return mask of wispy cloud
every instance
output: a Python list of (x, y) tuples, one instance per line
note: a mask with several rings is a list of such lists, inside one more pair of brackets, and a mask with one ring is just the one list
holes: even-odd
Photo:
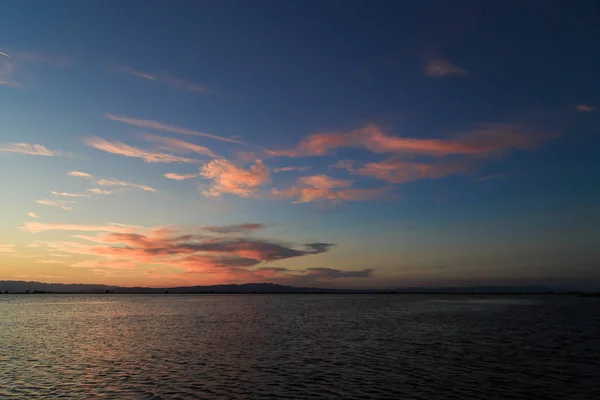
[(38, 215), (32, 212), (29, 212), (28, 215), (29, 217), (34, 218), (41, 218)]
[(271, 194), (276, 198), (295, 198), (294, 204), (321, 201), (330, 201), (334, 203), (338, 203), (342, 201), (365, 201), (379, 198), (390, 191), (392, 187), (368, 188), (351, 188), (353, 181), (349, 180), (340, 180), (331, 178), (325, 175), (317, 175), (313, 176), (298, 178), (297, 185), (283, 190), (276, 189), (272, 189)]
[(46, 231), (69, 231), (92, 232), (102, 232), (125, 233), (130, 233), (138, 230), (142, 227), (133, 226), (131, 225), (112, 223), (114, 224), (97, 225), (75, 224), (46, 223), (40, 222), (25, 222), (20, 230), (25, 232), (36, 233)]
[[(98, 185), (103, 186), (119, 186), (123, 188), (135, 188), (143, 190), (149, 192), (156, 192), (157, 190), (150, 186), (127, 182), (115, 179), (97, 179), (92, 175), (84, 172), (78, 171), (71, 171), (67, 174), (70, 176), (83, 178), (93, 182)], [(107, 191), (102, 189), (96, 188), (87, 189), (89, 193), (97, 194), (113, 194), (119, 191)]]
[(595, 109), (595, 107), (590, 105), (582, 104), (575, 106), (575, 108), (576, 110), (582, 112), (593, 112)]
[(44, 205), (47, 205), (60, 208), (64, 210), (68, 211), (72, 210), (71, 204), (75, 203), (74, 201), (56, 200), (41, 199), (35, 201), (36, 203)]
[(195, 174), (183, 174), (171, 173), (168, 173), (164, 174), (164, 177), (168, 179), (180, 181), (197, 177), (197, 175)]
[(232, 225), (224, 226), (209, 226), (201, 228), (204, 231), (221, 234), (240, 233), (246, 234), (261, 230), (265, 228), (265, 224), (255, 223), (245, 223), (243, 224)]
[(192, 82), (176, 77), (169, 73), (164, 72), (158, 73), (146, 73), (130, 67), (124, 66), (120, 66), (115, 68), (117, 71), (131, 75), (140, 78), (169, 86), (178, 89), (191, 92), (205, 93), (209, 92), (204, 84)]
[(52, 55), (20, 52), (17, 52), (9, 54), (5, 52), (0, 52), (1, 57), (0, 58), (0, 86), (24, 87), (24, 84), (22, 80), (23, 76), (22, 72), (25, 71), (30, 72), (31, 67), (34, 66), (44, 64), (56, 67), (62, 67), (68, 65), (68, 60), (65, 58)]
[(311, 135), (294, 149), (288, 150), (267, 150), (268, 155), (296, 157), (307, 156), (319, 156), (327, 154), (336, 148), (364, 148), (375, 153), (393, 153), (400, 154), (434, 156), (439, 157), (453, 155), (464, 155), (482, 157), (498, 154), (511, 149), (527, 149), (532, 148), (555, 136), (533, 132), (526, 127), (518, 124), (487, 124), (473, 130), (461, 133), (449, 139), (431, 139), (409, 138), (387, 135), (379, 125), (371, 124), (362, 128), (347, 132), (320, 133)]
[(64, 153), (57, 151), (50, 150), (44, 146), (38, 144), (16, 143), (10, 143), (6, 144), (0, 144), (0, 153), (14, 153), (30, 155), (47, 156), (49, 157), (54, 156), (60, 156), (64, 155)]
[(199, 163), (199, 161), (191, 158), (176, 156), (171, 154), (158, 152), (148, 151), (116, 141), (112, 142), (98, 137), (91, 137), (83, 140), (84, 143), (89, 146), (109, 153), (130, 157), (143, 159), (146, 163)]
[(426, 162), (413, 162), (395, 159), (394, 158), (378, 162), (367, 163), (362, 167), (358, 168), (354, 171), (358, 175), (370, 177), (387, 181), (391, 183), (403, 183), (427, 178), (432, 179), (436, 179), (455, 174), (468, 172), (472, 169), (473, 163), (461, 161), (449, 161), (428, 163)]
[(269, 169), (265, 166), (261, 160), (257, 160), (255, 164), (246, 169), (237, 166), (225, 159), (212, 160), (207, 164), (202, 166), (200, 170), (200, 176), (204, 178), (212, 181), (209, 189), (202, 192), (207, 196), (219, 196), (225, 193), (233, 194), (242, 197), (250, 197), (256, 194), (257, 190), (262, 186), (270, 183), (270, 176)]
[(232, 143), (243, 144), (247, 144), (235, 139), (223, 137), (198, 131), (188, 129), (176, 126), (165, 124), (157, 121), (140, 119), (112, 114), (105, 114), (105, 117), (111, 120), (138, 127), (158, 130), (167, 132), (188, 135), (207, 137), (216, 140)]
[(84, 178), (93, 179), (93, 176), (87, 173), (78, 171), (70, 171), (68, 174), (69, 176), (78, 177)]
[(101, 179), (96, 182), (98, 185), (105, 186), (118, 186), (130, 188), (135, 188), (140, 189), (144, 191), (151, 192), (156, 192), (157, 190), (149, 186), (143, 185), (127, 182), (117, 180)]
[(299, 172), (303, 171), (307, 171), (311, 169), (311, 167), (309, 166), (289, 166), (285, 167), (282, 167), (273, 169), (273, 172), (277, 172), (276, 173), (280, 172), (299, 171)]
[(93, 194), (98, 195), (110, 195), (119, 193), (123, 192), (123, 189), (111, 190), (106, 190), (98, 188), (89, 188), (91, 189), (87, 189), (87, 191)]
[(470, 74), (468, 71), (453, 64), (445, 58), (440, 56), (429, 60), (426, 64), (424, 68), (424, 72), (427, 76), (436, 78), (448, 76), (462, 76)]
[(482, 182), (492, 180), (503, 178), (505, 175), (501, 173), (496, 174), (488, 175), (478, 178), (477, 180), (478, 182)]
[(89, 195), (87, 194), (77, 194), (65, 192), (57, 192), (53, 191), (52, 194), (57, 196), (70, 197), (89, 197)]
[(156, 81), (156, 76), (152, 75), (142, 72), (130, 67), (124, 66), (119, 66), (114, 68), (116, 69), (114, 70), (124, 73), (132, 75), (141, 78), (152, 81)]
[(15, 245), (11, 244), (0, 244), (0, 253), (14, 253), (15, 251), (14, 249)]
[(181, 151), (187, 153), (191, 152), (215, 158), (219, 157), (214, 153), (209, 148), (185, 141), (168, 137), (159, 136), (150, 134), (141, 134), (140, 136), (144, 139), (150, 141), (156, 142), (162, 144), (166, 148), (175, 151)]

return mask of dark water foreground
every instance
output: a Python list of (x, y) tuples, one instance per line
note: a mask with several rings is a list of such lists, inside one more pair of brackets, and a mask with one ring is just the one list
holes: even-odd
[(482, 296), (372, 295), (216, 295), (212, 296), (86, 295), (34, 295), (30, 296), (0, 296), (0, 399), (255, 399), (368, 398), (407, 399), (600, 399), (600, 300), (565, 296)]

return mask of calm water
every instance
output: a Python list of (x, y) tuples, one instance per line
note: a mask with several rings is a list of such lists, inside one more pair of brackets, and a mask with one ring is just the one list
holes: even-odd
[(207, 296), (46, 295), (14, 296), (0, 296), (0, 399), (218, 399), (309, 399), (313, 398), (380, 399), (600, 399), (600, 300), (557, 296), (521, 297), (313, 295), (217, 295)]

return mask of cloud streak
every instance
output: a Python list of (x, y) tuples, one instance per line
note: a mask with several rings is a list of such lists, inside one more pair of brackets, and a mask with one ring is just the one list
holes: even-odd
[(197, 174), (183, 174), (171, 173), (167, 173), (163, 175), (165, 176), (164, 177), (168, 179), (180, 181), (197, 177)]
[(66, 211), (68, 211), (72, 210), (71, 204), (75, 203), (74, 201), (56, 200), (41, 199), (35, 201), (36, 203), (60, 208)]
[(176, 126), (166, 124), (152, 120), (146, 120), (111, 114), (105, 114), (105, 117), (110, 120), (134, 126), (179, 134), (206, 137), (216, 140), (245, 145), (247, 144), (238, 140), (188, 129)]
[[(158, 191), (155, 188), (145, 185), (127, 182), (114, 179), (97, 179), (91, 174), (79, 171), (71, 171), (67, 174), (70, 176), (82, 178), (92, 181), (96, 184), (102, 186), (118, 186), (122, 188), (133, 188), (140, 189), (147, 192), (154, 192)], [(105, 190), (98, 188), (92, 188), (88, 190), (87, 188), (88, 192), (99, 195), (102, 194), (113, 194), (118, 192), (122, 189), (111, 191)]]
[(64, 154), (61, 152), (50, 150), (44, 146), (39, 144), (15, 143), (9, 143), (7, 144), (0, 144), (0, 153), (13, 153), (29, 155), (34, 155), (50, 157), (55, 156), (61, 156)]
[(173, 151), (181, 151), (186, 153), (192, 152), (200, 155), (204, 155), (213, 158), (218, 158), (218, 156), (214, 153), (209, 148), (185, 141), (178, 139), (167, 137), (160, 136), (149, 134), (142, 134), (139, 136), (146, 140), (156, 142), (162, 144), (166, 148)]
[(131, 225), (112, 223), (114, 224), (97, 225), (75, 224), (45, 223), (41, 222), (25, 222), (20, 230), (25, 232), (36, 233), (46, 231), (69, 231), (92, 232), (102, 232), (125, 233), (135, 232), (136, 231), (145, 228)]
[(117, 71), (150, 81), (162, 84), (178, 89), (191, 92), (204, 93), (208, 93), (208, 90), (204, 84), (191, 82), (174, 76), (172, 74), (163, 72), (164, 73), (152, 74), (146, 73), (130, 67), (124, 66), (120, 66), (115, 68)]
[(199, 163), (199, 161), (191, 158), (176, 156), (171, 154), (144, 150), (121, 142), (115, 141), (112, 142), (98, 137), (91, 137), (83, 140), (84, 144), (102, 151), (127, 157), (139, 158), (143, 160), (147, 163)]
[(333, 150), (341, 148), (363, 148), (374, 153), (389, 153), (439, 157), (457, 155), (480, 157), (487, 157), (503, 153), (512, 149), (529, 149), (538, 146), (541, 142), (553, 138), (553, 135), (533, 133), (524, 126), (516, 124), (491, 124), (483, 125), (477, 129), (459, 134), (449, 139), (429, 139), (409, 138), (387, 135), (379, 125), (369, 124), (362, 128), (347, 132), (318, 133), (309, 136), (294, 149), (288, 150), (267, 150), (268, 155), (293, 157), (314, 156), (322, 156), (328, 154)]

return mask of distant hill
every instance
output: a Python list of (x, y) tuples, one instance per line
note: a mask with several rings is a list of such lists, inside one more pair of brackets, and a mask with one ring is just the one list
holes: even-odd
[(551, 292), (564, 293), (569, 291), (553, 289), (542, 286), (488, 286), (466, 287), (422, 287), (400, 288), (389, 290), (373, 290), (312, 288), (288, 286), (270, 283), (252, 283), (237, 285), (232, 284), (222, 285), (158, 288), (136, 287), (125, 287), (91, 284), (71, 284), (49, 283), (18, 281), (0, 281), (0, 292), (17, 293), (33, 292), (56, 293), (104, 293), (109, 292), (129, 294), (157, 294), (166, 292), (175, 294), (198, 293), (336, 293), (361, 293), (365, 294), (398, 293), (429, 294), (433, 293), (456, 294), (483, 293), (495, 294), (508, 293), (546, 293)]

